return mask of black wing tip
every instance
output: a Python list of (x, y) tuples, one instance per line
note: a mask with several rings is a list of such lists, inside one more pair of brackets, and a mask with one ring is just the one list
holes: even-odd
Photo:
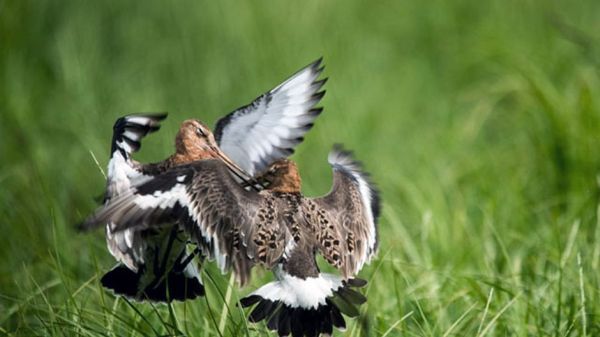
[(321, 73), (324, 68), (324, 64), (322, 67), (321, 65), (323, 61), (324, 57), (322, 56), (321, 56), (307, 66), (304, 68), (311, 68), (315, 70), (316, 72)]
[[(310, 122), (312, 123), (308, 123), (299, 128), (300, 129), (305, 133), (307, 132), (314, 127), (314, 123)], [(302, 138), (304, 138), (303, 136)]]
[(144, 113), (140, 112), (141, 113), (134, 113), (125, 115), (118, 118), (115, 122), (113, 128), (114, 130), (118, 130), (122, 128), (127, 126), (140, 125), (136, 123), (129, 123), (129, 119), (136, 117), (148, 118), (154, 122), (157, 123), (167, 118), (168, 114), (167, 112), (148, 113)]
[(317, 87), (316, 88), (315, 90), (319, 90), (320, 89), (328, 82), (329, 78), (327, 77), (320, 80), (316, 80), (313, 82), (313, 86)]
[[(166, 118), (168, 114), (164, 112), (159, 113), (139, 113), (131, 114), (118, 118), (113, 126), (113, 137), (112, 139), (111, 154), (118, 150), (122, 153), (123, 157), (127, 158), (130, 153), (137, 152), (140, 148), (139, 140), (150, 133), (157, 132), (160, 128), (160, 122)], [(124, 140), (130, 145), (131, 149), (128, 149), (117, 143)], [(131, 132), (136, 139), (132, 139), (125, 136), (127, 132)], [(135, 121), (134, 118), (141, 118), (145, 119), (143, 122)]]
[(312, 108), (309, 110), (309, 114), (314, 117), (316, 117), (323, 113), (324, 108), (322, 107), (318, 107), (316, 108)]
[(125, 118), (134, 117), (141, 117), (148, 118), (154, 120), (161, 121), (167, 118), (168, 114), (168, 112), (137, 112), (139, 113), (134, 113), (124, 116)]
[(319, 101), (325, 96), (326, 92), (326, 90), (322, 90), (322, 91), (315, 92), (315, 93), (311, 95), (311, 99), (315, 101), (315, 103)]

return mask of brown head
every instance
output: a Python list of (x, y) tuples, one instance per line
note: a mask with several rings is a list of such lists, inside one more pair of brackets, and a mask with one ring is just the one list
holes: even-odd
[(299, 193), (301, 190), (301, 179), (296, 164), (292, 161), (288, 159), (280, 159), (269, 166), (268, 170), (260, 177), (270, 182), (267, 188), (269, 190), (278, 192), (295, 193)]
[(171, 158), (172, 164), (177, 165), (188, 163), (199, 160), (212, 159), (220, 159), (229, 167), (230, 171), (242, 180), (255, 185), (254, 179), (224, 154), (219, 148), (212, 132), (208, 127), (198, 120), (194, 119), (184, 120), (176, 136), (175, 146), (177, 151)]
[(219, 149), (212, 133), (208, 127), (198, 120), (194, 119), (190, 119), (184, 121), (181, 125), (176, 137), (175, 145), (176, 149), (176, 154), (174, 159), (177, 161), (177, 164), (190, 162), (203, 159), (214, 158), (214, 148)]

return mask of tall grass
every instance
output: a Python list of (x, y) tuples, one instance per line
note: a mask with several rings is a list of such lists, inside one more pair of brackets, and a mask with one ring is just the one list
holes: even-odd
[(131, 1), (96, 2), (0, 1), (0, 264), (0, 332), (12, 336), (257, 336), (266, 334), (266, 326), (245, 324), (244, 312), (234, 304), (239, 298), (270, 278), (269, 273), (257, 270), (251, 287), (233, 290), (231, 300), (225, 301), (229, 278), (210, 266), (202, 273), (208, 289), (208, 298), (169, 306), (141, 304), (118, 299), (102, 289), (97, 278), (114, 263), (105, 248), (103, 233), (79, 234), (71, 226), (95, 208), (94, 198), (102, 193), (105, 181), (94, 159), (106, 166), (112, 124), (119, 115), (142, 111), (170, 111), (170, 115), (160, 132), (146, 139), (139, 157), (143, 162), (162, 159), (171, 151), (177, 126), (184, 118), (197, 117), (209, 123), (267, 90), (310, 61), (324, 55), (328, 81), (323, 105), (326, 109), (293, 158), (299, 163), (306, 195), (326, 194), (332, 178), (325, 158), (332, 143), (341, 142), (356, 152), (383, 192), (380, 254), (360, 275), (369, 280), (368, 301), (345, 334), (351, 336), (600, 336), (600, 222), (599, 218), (600, 118), (600, 20), (600, 3), (591, 0), (574, 3), (557, 1), (429, 1), (364, 2), (354, 1), (255, 2)]

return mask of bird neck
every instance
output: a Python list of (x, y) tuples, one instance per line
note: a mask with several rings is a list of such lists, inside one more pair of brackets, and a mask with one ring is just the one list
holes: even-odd
[(182, 137), (176, 137), (175, 153), (170, 157), (171, 162), (175, 165), (179, 165), (203, 159), (206, 159), (210, 156), (198, 146), (194, 142), (193, 140)]

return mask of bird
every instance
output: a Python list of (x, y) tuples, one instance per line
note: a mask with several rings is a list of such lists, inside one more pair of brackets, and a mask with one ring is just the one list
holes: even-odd
[[(128, 230), (116, 233), (112, 229), (113, 223), (106, 224), (106, 236), (109, 252), (124, 264), (118, 264), (101, 278), (102, 285), (120, 295), (137, 300), (148, 300), (158, 302), (182, 301), (204, 295), (205, 291), (197, 268), (190, 262), (199, 251), (188, 254), (187, 249), (188, 240), (179, 228), (173, 225), (141, 231), (137, 230)], [(192, 119), (184, 121), (181, 125), (175, 138), (175, 153), (161, 162), (145, 164), (132, 160), (129, 154), (139, 149), (141, 145), (140, 141), (143, 136), (160, 128), (159, 121), (166, 118), (166, 114), (129, 115), (115, 122), (113, 142), (114, 154), (108, 168), (108, 180), (105, 198), (105, 203), (126, 190), (133, 183), (146, 180), (175, 166), (199, 159), (210, 158), (217, 158), (227, 163), (232, 173), (245, 182), (252, 179), (220, 151), (210, 129), (200, 121)]]
[[(197, 120), (188, 120), (182, 124), (176, 137), (176, 152), (165, 160), (157, 163), (143, 164), (132, 159), (132, 154), (140, 150), (142, 138), (160, 129), (160, 122), (167, 117), (166, 113), (150, 114), (133, 114), (119, 118), (114, 124), (104, 203), (108, 201), (137, 182), (142, 181), (175, 166), (216, 155), (215, 151), (199, 151), (197, 136), (209, 137), (213, 148), (220, 147), (226, 155), (220, 158), (231, 158), (239, 167), (231, 172), (238, 176), (237, 180), (247, 187), (251, 175), (262, 171), (272, 162), (291, 155), (306, 133), (312, 128), (314, 121), (323, 111), (315, 106), (325, 94), (321, 89), (327, 79), (318, 79), (324, 69), (321, 65), (322, 59), (318, 59), (302, 69), (273, 89), (259, 96), (251, 103), (235, 110), (217, 121), (214, 136), (207, 126)], [(101, 283), (117, 294), (141, 301), (147, 300), (161, 302), (192, 299), (205, 293), (197, 268), (188, 262), (196, 255), (202, 255), (197, 249), (190, 255), (186, 250), (186, 240), (176, 226), (141, 231), (132, 229), (113, 233), (107, 223), (106, 238), (109, 251), (119, 263), (101, 278)], [(263, 188), (255, 183), (253, 188)]]
[[(248, 318), (252, 322), (267, 321), (267, 327), (282, 336), (315, 336), (332, 333), (334, 327), (344, 329), (345, 323), (342, 313), (352, 317), (358, 314), (357, 306), (365, 302), (366, 298), (356, 289), (365, 285), (367, 281), (354, 277), (377, 252), (378, 244), (377, 227), (380, 210), (380, 197), (377, 189), (353, 154), (336, 145), (327, 157), (333, 171), (333, 185), (330, 192), (324, 196), (315, 198), (305, 197), (301, 192), (301, 180), (296, 164), (289, 159), (280, 159), (268, 167), (264, 178), (270, 180), (269, 189), (258, 192), (245, 190), (228, 172), (227, 164), (218, 160), (202, 160), (173, 168), (131, 188), (116, 197), (85, 220), (81, 228), (90, 229), (107, 222), (113, 223), (116, 232), (132, 229), (150, 229), (165, 223), (177, 222), (194, 241), (211, 248), (219, 267), (232, 269), (239, 283), (243, 285), (249, 281), (253, 266), (260, 265), (272, 270), (276, 280), (264, 285), (239, 301), (244, 308), (255, 305)], [(318, 252), (326, 261), (340, 271), (341, 276), (321, 272), (315, 260)]]

